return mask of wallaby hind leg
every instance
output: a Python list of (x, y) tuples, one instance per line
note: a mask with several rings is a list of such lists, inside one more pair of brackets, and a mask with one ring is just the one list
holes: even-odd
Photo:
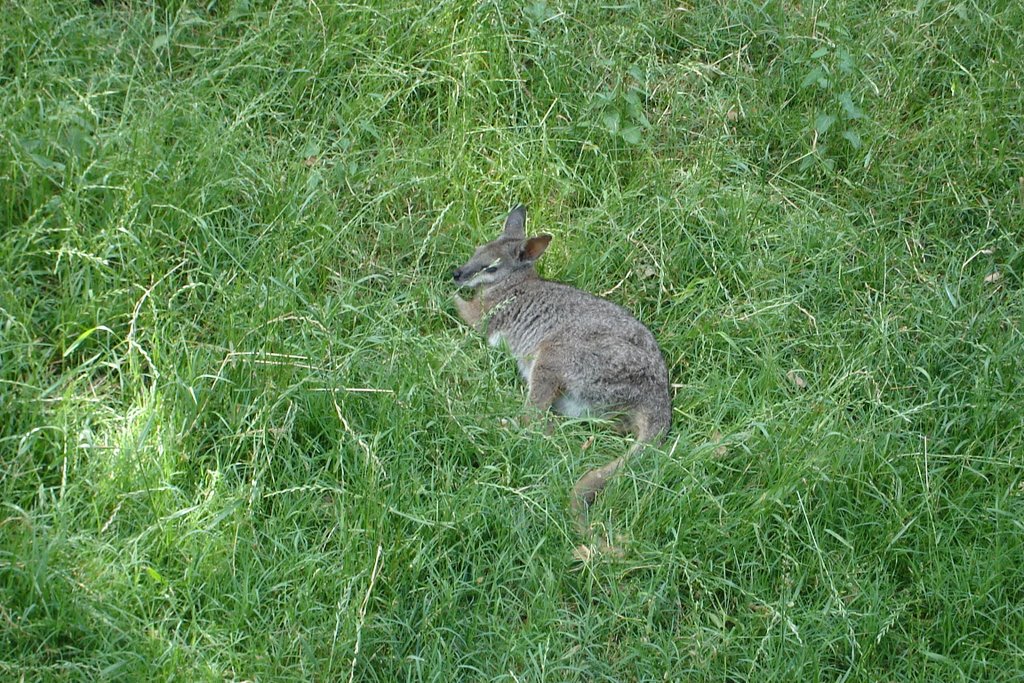
[[(528, 393), (526, 411), (521, 422), (526, 426), (533, 418), (545, 416), (557, 398), (562, 394), (564, 384), (560, 372), (553, 365), (550, 357), (546, 356), (543, 345), (535, 355), (528, 379)], [(549, 434), (553, 432), (554, 425), (549, 416), (546, 429)]]

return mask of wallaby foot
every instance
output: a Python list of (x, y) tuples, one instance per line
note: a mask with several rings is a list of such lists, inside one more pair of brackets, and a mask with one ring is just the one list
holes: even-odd
[(580, 544), (573, 549), (572, 555), (574, 559), (585, 564), (601, 555), (615, 559), (623, 559), (626, 554), (626, 540), (624, 536), (617, 535), (612, 544), (605, 539), (601, 539), (597, 543), (585, 544)]

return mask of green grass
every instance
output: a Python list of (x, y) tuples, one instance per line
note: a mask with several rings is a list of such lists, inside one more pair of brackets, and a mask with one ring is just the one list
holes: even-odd
[[(1024, 101), (1024, 10), (1019, 2), (553, 2), (236, 2), (11, 0), (0, 17), (0, 678), (6, 680), (1011, 681), (1024, 671)], [(594, 509), (599, 526), (626, 545), (626, 555), (577, 564), (567, 495), (577, 476), (627, 447), (599, 425), (561, 421), (555, 433), (499, 426), (523, 409), (514, 363), (457, 323), (449, 271), (498, 230), (504, 211), (519, 201), (531, 207), (531, 228), (555, 234), (541, 271), (629, 306), (659, 337), (673, 380), (675, 425), (663, 452), (635, 460)]]

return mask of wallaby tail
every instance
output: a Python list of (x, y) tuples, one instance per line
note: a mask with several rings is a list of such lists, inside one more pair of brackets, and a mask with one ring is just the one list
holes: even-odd
[(587, 535), (590, 530), (587, 515), (589, 507), (595, 500), (598, 493), (604, 489), (608, 482), (614, 475), (632, 456), (646, 448), (650, 443), (661, 441), (670, 426), (671, 414), (670, 409), (648, 412), (638, 412), (633, 419), (633, 430), (637, 439), (624, 455), (588, 472), (580, 478), (573, 488), (571, 500), (571, 509), (575, 513), (581, 534)]

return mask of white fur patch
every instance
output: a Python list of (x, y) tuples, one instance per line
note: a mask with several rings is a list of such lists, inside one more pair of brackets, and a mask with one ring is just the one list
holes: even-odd
[(490, 273), (487, 273), (482, 270), (462, 286), (469, 288), (475, 288), (483, 284), (489, 283), (494, 280)]
[(567, 417), (576, 418), (587, 417), (591, 415), (591, 406), (570, 395), (564, 394), (555, 400), (554, 407), (555, 411)]

